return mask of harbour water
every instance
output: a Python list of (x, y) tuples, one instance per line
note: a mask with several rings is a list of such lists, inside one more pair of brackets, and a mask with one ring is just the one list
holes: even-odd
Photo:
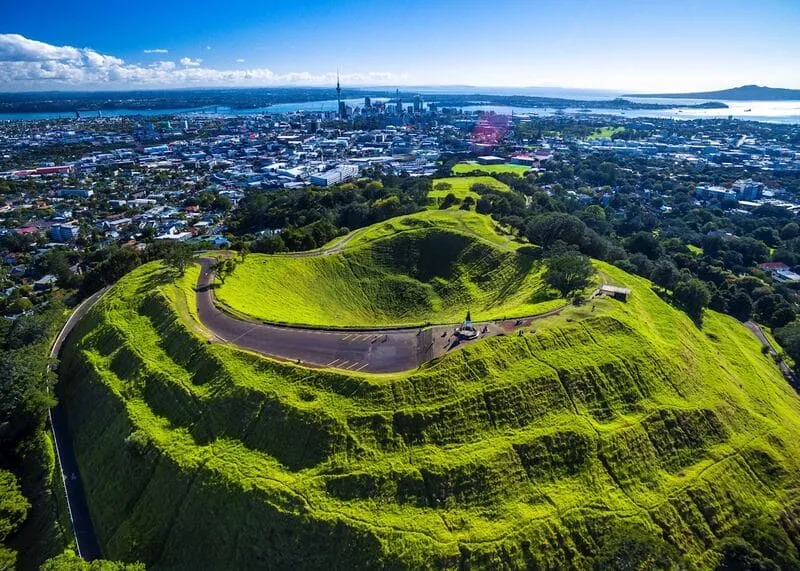
[[(800, 124), (800, 101), (723, 101), (729, 107), (721, 109), (700, 109), (694, 108), (625, 110), (597, 108), (586, 106), (565, 109), (494, 105), (474, 105), (459, 107), (465, 111), (480, 111), (519, 115), (550, 116), (557, 114), (575, 115), (590, 114), (642, 118), (670, 118), (680, 120), (733, 117), (737, 119), (779, 123)], [(102, 111), (102, 117), (149, 117), (171, 115), (206, 115), (239, 116), (270, 114), (284, 114), (298, 112), (331, 112), (337, 110), (337, 100), (327, 100), (277, 104), (269, 106), (249, 109), (237, 109), (221, 106), (193, 108), (142, 110), (138, 109), (111, 109)], [(75, 112), (46, 112), (42, 113), (0, 113), (0, 121), (71, 119), (76, 117)], [(707, 100), (686, 100), (625, 97), (632, 102), (697, 105)], [(617, 94), (605, 94), (587, 93), (571, 96), (584, 101), (613, 99)], [(363, 106), (363, 98), (344, 100), (349, 107)], [(99, 111), (80, 112), (82, 117), (99, 117)], [(426, 94), (426, 100), (435, 100), (435, 94)], [(386, 101), (386, 98), (373, 98), (373, 102)], [(570, 98), (561, 94), (556, 96)]]

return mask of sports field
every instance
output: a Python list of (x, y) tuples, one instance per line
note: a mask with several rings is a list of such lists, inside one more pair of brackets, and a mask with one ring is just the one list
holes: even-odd
[(470, 173), (477, 171), (489, 174), (493, 174), (508, 173), (522, 176), (531, 168), (527, 166), (508, 163), (491, 165), (483, 165), (473, 162), (463, 162), (455, 165), (452, 170), (453, 175)]

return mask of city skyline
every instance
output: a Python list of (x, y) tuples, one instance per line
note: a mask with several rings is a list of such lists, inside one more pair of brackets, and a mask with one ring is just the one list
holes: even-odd
[(134, 10), (92, 2), (58, 3), (48, 0), (35, 6), (17, 5), (7, 10), (0, 33), (0, 90), (7, 91), (246, 86), (333, 86), (339, 68), (343, 85), (348, 87), (450, 85), (485, 87), (541, 87), (641, 92), (704, 91), (751, 84), (800, 89), (800, 40), (794, 31), (800, 20), (800, 4), (787, 0), (768, 0), (757, 5), (749, 2), (655, 2), (632, 9), (625, 1), (508, 1), (492, 7), (470, 0), (455, 4), (412, 1), (399, 3), (353, 1), (334, 5), (309, 1), (300, 6), (275, 3), (228, 2), (225, 9), (181, 2), (164, 5), (144, 0)]

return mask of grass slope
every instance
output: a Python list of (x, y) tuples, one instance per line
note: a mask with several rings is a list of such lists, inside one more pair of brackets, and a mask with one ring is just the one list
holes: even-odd
[(457, 175), (471, 173), (475, 171), (484, 172), (488, 174), (493, 174), (508, 173), (522, 176), (531, 169), (527, 166), (507, 163), (503, 164), (489, 165), (483, 165), (472, 162), (463, 162), (455, 165), (452, 169), (452, 174)]
[(708, 311), (701, 331), (681, 312), (662, 302), (646, 281), (599, 263), (609, 281), (633, 288), (628, 304), (607, 300), (548, 319), (526, 335), (488, 338), (408, 374), (372, 376), (313, 370), (268, 360), (196, 337), (190, 290), (199, 272), (195, 266), (174, 285), (155, 262), (139, 268), (121, 280), (81, 322), (65, 348), (61, 368), (64, 400), (74, 428), (74, 440), (94, 522), (106, 557), (143, 561), (156, 569), (335, 568), (584, 568), (591, 565), (611, 531), (620, 524), (638, 526), (678, 547), (690, 568), (712, 568), (720, 558), (719, 543), (745, 522), (764, 517), (789, 545), (800, 546), (800, 402), (751, 334), (732, 318)]
[[(501, 192), (506, 192), (510, 191), (509, 186), (490, 176), (457, 176), (435, 179), (432, 184), (433, 189), (428, 194), (428, 198), (432, 205), (437, 207), (446, 196), (451, 193), (458, 199), (462, 201), (469, 196), (478, 201), (479, 195), (471, 190), (472, 186), (476, 184), (483, 184)], [(441, 190), (437, 190), (436, 186), (441, 183), (445, 183), (450, 185), (451, 189)]]
[(274, 256), (251, 254), (216, 291), (217, 299), (235, 312), (274, 322), (327, 326), (362, 326), (458, 322), (469, 309), (476, 320), (523, 316), (546, 312), (565, 303), (542, 282), (543, 265), (529, 255), (501, 245), (502, 241), (488, 217), (464, 211), (441, 213), (431, 211), (372, 227), (353, 238), (340, 254), (309, 257)]

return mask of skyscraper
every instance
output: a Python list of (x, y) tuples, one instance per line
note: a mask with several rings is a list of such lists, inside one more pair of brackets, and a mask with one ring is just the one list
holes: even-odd
[(339, 73), (337, 69), (337, 84), (336, 89), (337, 93), (338, 113), (339, 119), (346, 119), (346, 108), (344, 103), (341, 99), (341, 88), (340, 84)]

